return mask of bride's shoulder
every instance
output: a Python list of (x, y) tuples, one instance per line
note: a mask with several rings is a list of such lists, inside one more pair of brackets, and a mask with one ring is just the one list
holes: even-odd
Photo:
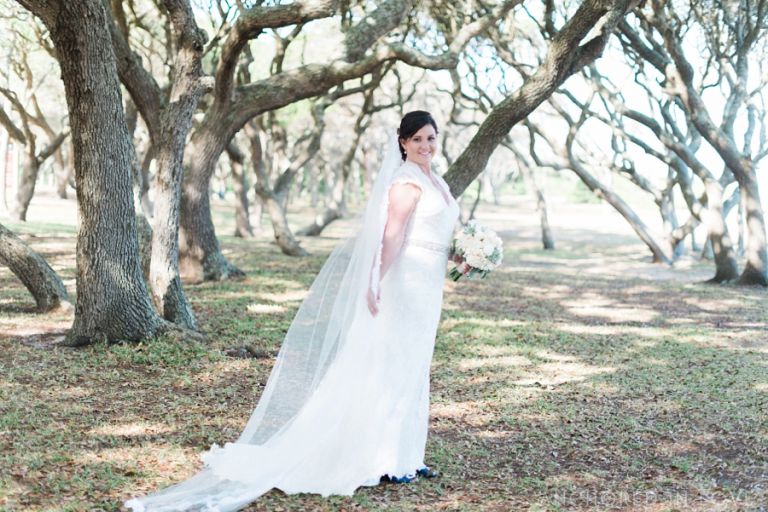
[(407, 177), (420, 178), (423, 174), (415, 165), (409, 162), (404, 162), (394, 171), (393, 178)]
[(403, 183), (410, 183), (416, 185), (420, 188), (422, 183), (419, 176), (420, 172), (411, 164), (405, 161), (398, 169), (396, 169), (392, 176), (392, 184)]

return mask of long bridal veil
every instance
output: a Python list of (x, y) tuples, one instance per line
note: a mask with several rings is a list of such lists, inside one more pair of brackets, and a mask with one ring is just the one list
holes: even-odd
[[(360, 301), (364, 301), (370, 284), (375, 290), (379, 280), (381, 245), (387, 214), (386, 208), (388, 188), (395, 171), (402, 163), (397, 136), (393, 134), (387, 141), (381, 166), (365, 208), (358, 222), (359, 228), (354, 236), (339, 243), (328, 258), (315, 279), (293, 320), (285, 337), (262, 395), (245, 428), (235, 444), (262, 445), (287, 428), (315, 391), (335, 357), (343, 349), (347, 330)], [(125, 505), (137, 511), (208, 510), (234, 510), (248, 503), (271, 488), (272, 481), (258, 486), (220, 477), (208, 466), (191, 478), (152, 495), (128, 501)]]

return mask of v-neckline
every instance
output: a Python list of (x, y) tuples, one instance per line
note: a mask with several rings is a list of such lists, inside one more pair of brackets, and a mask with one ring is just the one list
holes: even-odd
[(450, 201), (451, 197), (450, 190), (446, 192), (445, 188), (439, 182), (439, 177), (437, 178), (438, 182), (434, 181), (423, 171), (419, 165), (412, 161), (406, 159), (406, 162), (415, 167), (422, 176), (431, 183), (433, 188), (435, 188), (440, 195), (446, 207), (450, 207)]

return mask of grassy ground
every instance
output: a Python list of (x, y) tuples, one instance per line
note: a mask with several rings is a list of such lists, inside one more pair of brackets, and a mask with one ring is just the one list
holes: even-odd
[[(388, 485), (362, 489), (354, 497), (325, 499), (269, 493), (248, 510), (515, 510), (532, 511), (591, 510), (764, 510), (768, 499), (768, 332), (766, 291), (698, 284), (711, 269), (691, 261), (673, 270), (649, 264), (646, 253), (616, 220), (607, 223), (603, 205), (586, 205), (552, 213), (559, 249), (547, 253), (538, 249), (535, 217), (527, 206), (523, 208), (487, 208), (480, 218), (503, 233), (507, 246), (506, 265), (485, 281), (446, 283), (445, 306), (433, 363), (431, 420), (426, 462), (443, 473), (440, 478), (404, 486)], [(187, 286), (187, 291), (210, 344), (181, 346), (162, 340), (136, 346), (96, 346), (74, 350), (58, 345), (72, 317), (36, 315), (31, 298), (6, 269), (0, 269), (0, 510), (118, 510), (121, 500), (183, 479), (201, 466), (198, 455), (212, 444), (235, 439), (250, 414), (270, 369), (272, 358), (240, 359), (226, 355), (226, 350), (248, 344), (274, 354), (305, 291), (344, 224), (323, 239), (303, 241), (313, 256), (300, 260), (283, 256), (263, 238), (253, 243), (222, 236), (227, 256), (249, 274), (244, 281)], [(74, 286), (74, 230), (71, 225), (34, 223), (13, 226), (58, 269), (71, 290)]]

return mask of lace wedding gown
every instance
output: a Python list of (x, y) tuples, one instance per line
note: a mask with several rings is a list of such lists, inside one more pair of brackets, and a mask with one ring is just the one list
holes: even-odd
[(379, 311), (375, 317), (368, 311), (365, 296), (357, 300), (345, 343), (328, 367), (317, 387), (287, 427), (268, 438), (263, 444), (229, 443), (204, 455), (206, 467), (193, 478), (155, 494), (129, 501), (126, 505), (138, 511), (206, 510), (219, 512), (237, 510), (274, 487), (288, 493), (317, 493), (323, 495), (351, 495), (358, 487), (378, 484), (382, 475), (400, 476), (412, 473), (423, 466), (428, 424), (429, 388), (429, 371), (441, 308), (448, 251), (459, 208), (441, 177), (434, 175), (443, 192), (412, 162), (407, 161), (395, 171), (391, 183), (413, 183), (423, 191), (408, 224), (403, 248), (381, 281)]

